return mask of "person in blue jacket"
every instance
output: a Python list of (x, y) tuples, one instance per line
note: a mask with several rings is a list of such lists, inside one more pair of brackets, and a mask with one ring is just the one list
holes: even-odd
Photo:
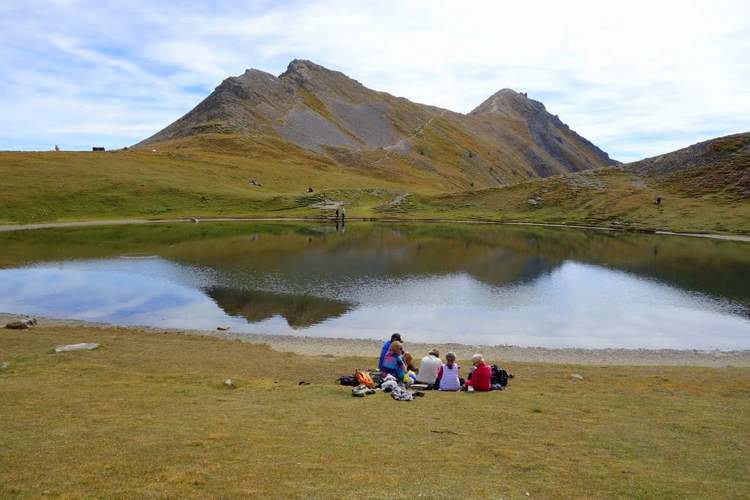
[(378, 363), (378, 370), (382, 371), (383, 367), (383, 361), (387, 353), (389, 352), (391, 344), (395, 341), (399, 342), (403, 342), (401, 337), (399, 333), (394, 333), (389, 340), (384, 343), (381, 349), (380, 355)]
[(407, 368), (407, 366), (402, 355), (403, 351), (401, 342), (395, 340), (391, 342), (389, 351), (385, 354), (381, 371), (383, 377), (390, 374), (394, 376), (399, 384), (403, 383)]

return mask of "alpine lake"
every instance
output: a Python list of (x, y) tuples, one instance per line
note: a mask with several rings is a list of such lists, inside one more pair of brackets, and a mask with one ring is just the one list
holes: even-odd
[(478, 224), (365, 223), (217, 222), (134, 225), (34, 230), (0, 233), (0, 312), (132, 326), (215, 331), (219, 326), (237, 334), (270, 334), (319, 337), (383, 339), (398, 331), (407, 341), (545, 347), (711, 350), (750, 350), (750, 243), (661, 235), (588, 230)]

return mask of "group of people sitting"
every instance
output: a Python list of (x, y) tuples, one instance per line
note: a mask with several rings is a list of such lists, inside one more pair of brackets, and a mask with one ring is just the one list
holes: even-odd
[(378, 364), (378, 368), (383, 375), (393, 375), (397, 380), (412, 383), (424, 384), (429, 388), (442, 391), (488, 391), (493, 390), (492, 379), (492, 369), (484, 360), (482, 354), (475, 354), (472, 358), (472, 366), (468, 379), (464, 381), (460, 374), (460, 367), (457, 363), (455, 354), (451, 351), (445, 354), (445, 363), (441, 361), (438, 349), (432, 349), (422, 360), (418, 369), (412, 365), (413, 360), (412, 356), (404, 350), (403, 341), (399, 333), (395, 333), (382, 347)]

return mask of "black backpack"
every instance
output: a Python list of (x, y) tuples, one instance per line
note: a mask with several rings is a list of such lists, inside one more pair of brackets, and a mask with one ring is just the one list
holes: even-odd
[(356, 378), (355, 376), (341, 376), (338, 380), (340, 384), (340, 385), (347, 386), (355, 386), (359, 385), (359, 383)]
[(491, 384), (498, 384), (505, 388), (508, 385), (509, 379), (513, 378), (513, 375), (508, 373), (505, 369), (500, 368), (496, 365), (493, 364), (491, 367), (492, 369)]

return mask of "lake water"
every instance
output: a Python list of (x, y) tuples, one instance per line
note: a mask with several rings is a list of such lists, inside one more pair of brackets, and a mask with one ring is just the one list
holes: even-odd
[(215, 330), (217, 326), (231, 326), (231, 332), (381, 339), (399, 331), (407, 341), (597, 348), (750, 349), (750, 244), (679, 237), (488, 225), (349, 224), (345, 227), (283, 223), (203, 223), (30, 231), (0, 234), (0, 312), (169, 328)]

